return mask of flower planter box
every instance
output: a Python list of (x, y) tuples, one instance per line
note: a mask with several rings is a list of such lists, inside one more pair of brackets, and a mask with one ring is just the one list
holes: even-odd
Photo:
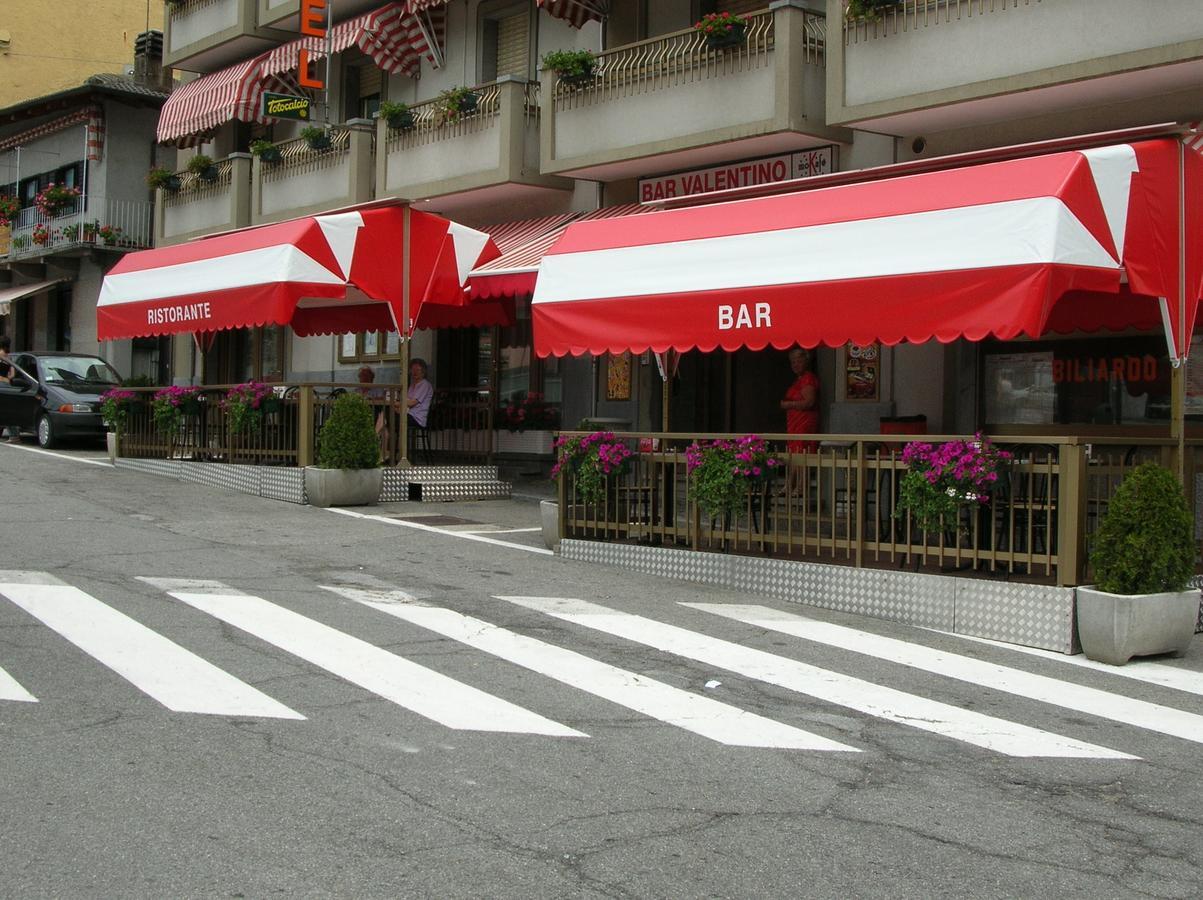
[(1083, 651), (1088, 658), (1114, 665), (1124, 665), (1133, 656), (1170, 653), (1180, 657), (1192, 643), (1199, 611), (1199, 590), (1150, 594), (1124, 595), (1100, 591), (1090, 586), (1083, 586), (1076, 589), (1076, 602), (1079, 637)]
[(494, 445), (498, 453), (506, 453), (540, 455), (550, 455), (552, 451), (552, 432), (545, 430), (532, 430), (513, 432), (506, 430), (497, 430)]
[(744, 42), (746, 27), (745, 25), (733, 26), (728, 32), (706, 37), (706, 44), (709, 49), (716, 50), (721, 50), (736, 46)]
[(325, 469), (314, 466), (309, 466), (304, 469), (305, 488), (309, 504), (318, 507), (375, 505), (380, 497), (383, 480), (383, 469)]

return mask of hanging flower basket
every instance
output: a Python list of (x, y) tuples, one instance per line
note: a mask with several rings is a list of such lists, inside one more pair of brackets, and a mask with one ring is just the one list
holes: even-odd
[(81, 195), (81, 189), (56, 183), (52, 183), (38, 193), (35, 198), (35, 205), (40, 212), (49, 217), (55, 217), (72, 210), (76, 201)]
[(745, 19), (737, 15), (723, 12), (709, 14), (705, 16), (695, 25), (695, 29), (704, 36), (707, 47), (711, 49), (723, 49), (735, 46), (744, 42), (747, 24)]
[(0, 195), (0, 226), (8, 225), (16, 218), (20, 211), (21, 207), (19, 199), (15, 197), (4, 195)]

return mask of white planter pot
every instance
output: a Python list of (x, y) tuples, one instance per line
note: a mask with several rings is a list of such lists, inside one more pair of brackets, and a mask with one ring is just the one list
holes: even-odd
[(495, 434), (495, 447), (497, 452), (504, 453), (539, 455), (550, 455), (552, 451), (552, 432), (544, 430), (533, 430), (517, 432), (511, 432), (507, 430), (497, 430)]
[(379, 500), (383, 478), (383, 469), (326, 469), (310, 466), (304, 469), (305, 487), (309, 504), (317, 507), (375, 505)]
[(110, 463), (114, 464), (119, 455), (119, 442), (118, 435), (114, 432), (110, 431), (106, 433), (106, 442), (108, 455)]
[(1084, 653), (1088, 658), (1114, 665), (1123, 665), (1133, 656), (1168, 653), (1181, 656), (1191, 643), (1199, 613), (1199, 590), (1135, 595), (1122, 595), (1109, 593), (1087, 586), (1076, 588), (1076, 606), (1079, 637)]
[(540, 506), (542, 537), (548, 549), (558, 552), (561, 538), (559, 519), (559, 506), (558, 501), (542, 500)]

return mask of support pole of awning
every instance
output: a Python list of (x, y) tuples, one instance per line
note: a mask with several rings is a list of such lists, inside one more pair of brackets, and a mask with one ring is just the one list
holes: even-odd
[(669, 349), (661, 353), (653, 353), (659, 373), (662, 379), (662, 431), (666, 433), (670, 430), (670, 411), (671, 385), (672, 379), (676, 376), (680, 361), (680, 351), (673, 349)]
[(1171, 410), (1173, 425), (1177, 432), (1177, 457), (1176, 470), (1180, 482), (1185, 486), (1185, 412), (1187, 364), (1189, 356), (1191, 335), (1186, 332), (1186, 226), (1185, 143), (1180, 139), (1177, 143), (1178, 157), (1178, 241), (1177, 253), (1178, 271), (1178, 312), (1176, 349), (1178, 356), (1172, 375), (1172, 387)]
[(398, 467), (409, 468), (411, 464), (408, 458), (408, 392), (410, 384), (410, 341), (412, 333), (410, 326), (410, 268), (412, 239), (411, 207), (408, 203), (403, 206), (402, 277), (402, 321), (398, 323), (400, 346), (400, 360), (401, 368), (400, 379), (403, 389), (401, 404), (399, 428), (400, 456)]

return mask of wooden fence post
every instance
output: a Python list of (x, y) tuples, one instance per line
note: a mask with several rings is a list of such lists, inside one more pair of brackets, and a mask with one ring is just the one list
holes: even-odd
[(314, 461), (314, 389), (310, 386), (302, 386), (298, 393), (297, 442), (297, 467), (312, 466)]
[(1082, 583), (1086, 574), (1086, 530), (1088, 493), (1086, 445), (1063, 443), (1058, 448), (1059, 474), (1057, 505), (1058, 529), (1058, 549), (1057, 582), (1058, 586), (1072, 586)]

